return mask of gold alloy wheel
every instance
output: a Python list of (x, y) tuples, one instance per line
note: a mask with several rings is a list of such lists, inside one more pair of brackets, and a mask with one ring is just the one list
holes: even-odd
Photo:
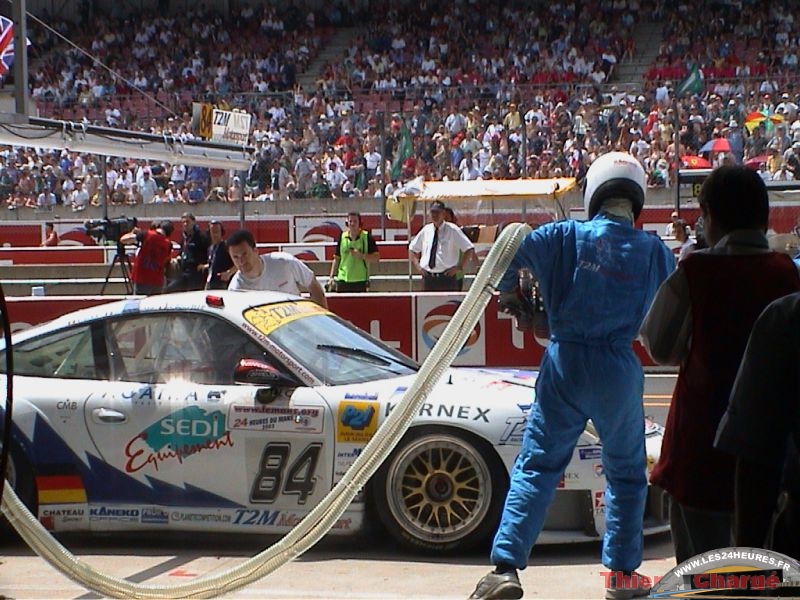
[(489, 464), (477, 449), (465, 439), (449, 434), (427, 434), (411, 441), (400, 449), (389, 465), (386, 486), (388, 507), (396, 524), (410, 537), (428, 543), (445, 544), (462, 540), (483, 523), (490, 509), (492, 494), (491, 488), (492, 480)]

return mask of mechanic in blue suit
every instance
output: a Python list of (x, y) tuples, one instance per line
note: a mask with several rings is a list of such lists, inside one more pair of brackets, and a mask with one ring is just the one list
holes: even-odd
[[(574, 452), (574, 447), (590, 418), (602, 441), (602, 460), (606, 481), (605, 502), (606, 524), (601, 562), (612, 572), (632, 573), (642, 561), (643, 521), (647, 485), (642, 396), (644, 383), (643, 369), (631, 346), (658, 287), (675, 268), (675, 257), (656, 235), (634, 228), (633, 224), (644, 204), (646, 177), (641, 164), (628, 154), (615, 152), (598, 157), (587, 172), (584, 200), (589, 222), (569, 220), (547, 224), (535, 229), (523, 241), (500, 284), (501, 307), (512, 314), (525, 316), (529, 309), (518, 290), (519, 270), (527, 267), (538, 281), (550, 328), (550, 339), (536, 384), (536, 402), (532, 405), (520, 452), (512, 472), (510, 488), (490, 556), (495, 569), (480, 580), (471, 598), (489, 599), (522, 598), (522, 589), (516, 571), (525, 568), (533, 545), (540, 532), (557, 485)], [(649, 588), (628, 589), (612, 575), (606, 598), (628, 598), (648, 595)]]

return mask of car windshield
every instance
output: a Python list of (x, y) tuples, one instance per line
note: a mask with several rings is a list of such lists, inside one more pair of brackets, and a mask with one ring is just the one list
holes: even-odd
[(245, 319), (326, 385), (340, 385), (370, 381), (412, 374), (418, 370), (418, 364), (414, 361), (311, 302), (297, 302), (265, 305), (249, 309), (243, 315)]

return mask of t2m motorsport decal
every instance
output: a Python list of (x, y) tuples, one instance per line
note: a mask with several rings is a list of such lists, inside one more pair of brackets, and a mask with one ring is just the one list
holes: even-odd
[(182, 464), (187, 457), (203, 452), (218, 450), (225, 447), (233, 447), (234, 443), (230, 436), (230, 431), (226, 430), (226, 421), (224, 413), (218, 410), (208, 412), (197, 406), (190, 406), (181, 409), (157, 421), (128, 442), (125, 448), (126, 463), (125, 468), (126, 473), (134, 473), (151, 465), (157, 472), (161, 463), (172, 459)]

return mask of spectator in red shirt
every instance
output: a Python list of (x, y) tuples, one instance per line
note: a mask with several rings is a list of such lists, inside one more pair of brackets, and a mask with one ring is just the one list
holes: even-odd
[(59, 244), (59, 238), (57, 234), (54, 229), (54, 224), (51, 222), (45, 222), (45, 236), (41, 246), (45, 247), (56, 246)]
[(170, 238), (174, 227), (170, 221), (166, 220), (148, 231), (142, 231), (137, 228), (132, 231), (120, 237), (120, 243), (129, 244), (135, 242), (140, 245), (134, 261), (131, 276), (134, 288), (134, 294), (141, 295), (148, 295), (159, 294), (163, 291), (165, 283), (165, 269), (171, 257), (172, 249)]

